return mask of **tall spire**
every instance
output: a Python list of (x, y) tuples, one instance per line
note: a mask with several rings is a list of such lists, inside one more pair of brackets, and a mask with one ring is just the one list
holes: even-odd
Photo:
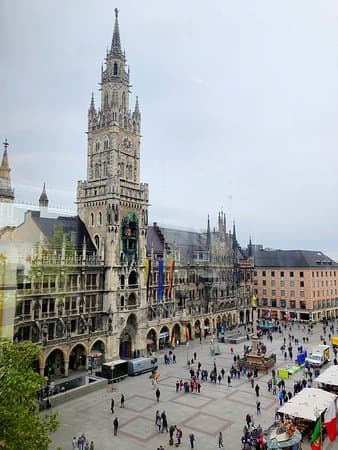
[(210, 217), (208, 213), (207, 231), (207, 246), (208, 250), (210, 250), (211, 244), (211, 240), (210, 223)]
[(0, 201), (11, 202), (14, 200), (14, 190), (11, 188), (10, 175), (11, 170), (9, 166), (8, 159), (7, 149), (9, 145), (7, 139), (3, 142), (4, 150), (2, 160), (0, 167)]
[(46, 193), (45, 182), (43, 185), (43, 190), (40, 196), (39, 201), (39, 206), (42, 207), (47, 208), (48, 206), (49, 201)]
[(233, 226), (232, 239), (233, 249), (236, 249), (238, 246), (236, 235), (235, 221), (233, 222)]
[(111, 51), (114, 53), (122, 54), (121, 46), (119, 29), (118, 16), (118, 12), (119, 12), (117, 8), (115, 8), (115, 21), (113, 34), (111, 47)]

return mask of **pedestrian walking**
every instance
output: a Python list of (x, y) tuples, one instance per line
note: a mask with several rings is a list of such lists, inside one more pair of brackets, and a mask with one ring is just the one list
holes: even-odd
[(90, 446), (90, 450), (94, 450), (94, 443), (95, 442), (91, 441)]
[(117, 436), (118, 426), (119, 426), (118, 419), (116, 416), (113, 422), (114, 436)]
[(256, 396), (259, 397), (259, 391), (260, 389), (258, 384), (256, 384), (255, 388)]
[(218, 438), (218, 444), (220, 449), (221, 447), (224, 448), (223, 443), (223, 437), (222, 432), (220, 432)]
[(121, 394), (121, 398), (120, 405), (121, 408), (124, 408), (125, 399), (124, 394)]
[(160, 396), (160, 390), (161, 389), (157, 388), (155, 393), (156, 395), (157, 402), (159, 402)]
[(231, 385), (231, 377), (229, 374), (227, 378), (228, 383), (228, 387), (232, 386)]
[(256, 409), (257, 415), (261, 414), (261, 402), (257, 400), (256, 403)]
[(190, 433), (189, 438), (190, 444), (192, 449), (194, 448), (194, 444), (195, 438), (194, 433)]
[(111, 400), (111, 413), (114, 414), (114, 402), (115, 404), (113, 397)]

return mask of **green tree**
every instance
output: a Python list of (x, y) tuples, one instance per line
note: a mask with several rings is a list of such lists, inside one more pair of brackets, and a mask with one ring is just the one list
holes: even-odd
[(16, 344), (11, 343), (8, 339), (0, 338), (0, 449), (13, 450), (20, 448), (26, 448), (32, 450), (47, 450), (50, 442), (49, 433), (56, 431), (58, 425), (57, 414), (53, 413), (46, 415), (40, 415), (38, 407), (37, 394), (46, 378), (41, 376), (33, 370), (33, 364), (39, 357), (41, 348), (33, 343), (27, 342)]

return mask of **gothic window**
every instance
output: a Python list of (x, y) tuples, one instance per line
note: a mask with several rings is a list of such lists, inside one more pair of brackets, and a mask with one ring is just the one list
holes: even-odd
[(125, 276), (123, 275), (121, 275), (121, 288), (124, 288), (125, 286)]
[(116, 62), (115, 61), (113, 68), (113, 75), (116, 76), (118, 75), (118, 66)]
[(95, 164), (95, 178), (98, 178), (100, 175), (99, 164)]
[(125, 115), (124, 120), (124, 128), (127, 129), (127, 119)]
[(103, 176), (107, 176), (107, 162), (104, 162), (103, 167)]
[(122, 95), (122, 106), (125, 107), (126, 105), (126, 99), (125, 92), (123, 92)]
[(98, 142), (96, 142), (95, 147), (96, 152), (98, 152), (100, 149), (100, 143)]
[(132, 271), (129, 276), (128, 281), (128, 286), (131, 287), (136, 287), (137, 285), (137, 273), (134, 271)]
[(91, 226), (94, 226), (94, 215), (92, 212), (90, 215), (90, 222)]
[(98, 217), (98, 224), (101, 225), (102, 225), (102, 214), (103, 213), (99, 212)]
[(100, 246), (100, 239), (98, 235), (95, 235), (94, 240), (95, 245), (98, 250), (99, 250)]
[(105, 139), (104, 144), (104, 150), (107, 150), (109, 146), (109, 144), (108, 139)]

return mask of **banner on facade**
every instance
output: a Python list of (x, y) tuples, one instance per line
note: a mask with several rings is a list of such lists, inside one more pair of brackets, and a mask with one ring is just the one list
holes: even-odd
[(162, 301), (163, 299), (163, 287), (164, 269), (164, 264), (162, 259), (161, 258), (158, 262), (158, 281), (157, 298), (158, 302)]
[(151, 261), (150, 259), (146, 259), (145, 264), (145, 275), (146, 293), (146, 298), (148, 302), (149, 290), (150, 281), (151, 265)]
[(168, 298), (171, 298), (172, 296), (172, 291), (174, 275), (175, 261), (176, 260), (170, 260), (169, 269), (169, 285), (168, 294)]

